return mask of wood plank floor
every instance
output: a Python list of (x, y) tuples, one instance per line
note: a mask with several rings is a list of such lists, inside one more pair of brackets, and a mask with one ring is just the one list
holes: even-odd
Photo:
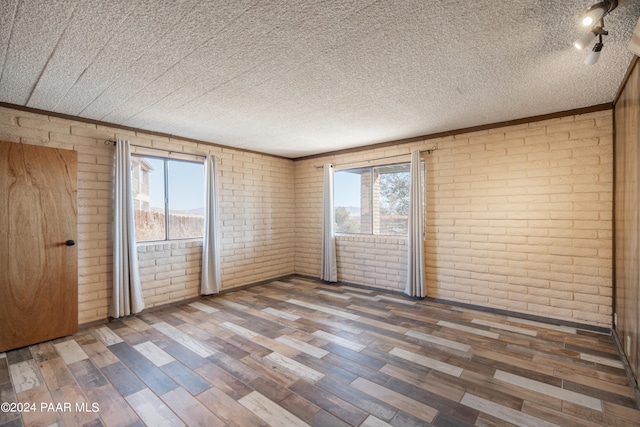
[(543, 324), (362, 289), (334, 286), (295, 277), (87, 329), (69, 337), (0, 354), (0, 426), (101, 426), (179, 426), (183, 425), (228, 426), (441, 426), (640, 426), (640, 414), (611, 336)]

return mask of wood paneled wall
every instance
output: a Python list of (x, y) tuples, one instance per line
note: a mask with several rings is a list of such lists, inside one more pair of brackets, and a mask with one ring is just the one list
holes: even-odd
[(640, 179), (640, 150), (637, 146), (640, 142), (640, 67), (637, 60), (615, 106), (615, 262), (615, 310), (617, 317), (615, 331), (620, 341), (622, 349), (628, 360), (637, 382), (640, 369), (640, 267), (640, 253), (639, 249), (640, 227), (639, 209)]

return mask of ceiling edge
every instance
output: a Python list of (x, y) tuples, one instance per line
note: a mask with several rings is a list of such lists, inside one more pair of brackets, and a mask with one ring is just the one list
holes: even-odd
[(180, 140), (194, 143), (207, 145), (213, 147), (234, 150), (288, 160), (293, 160), (291, 158), (274, 154), (268, 153), (221, 144), (160, 132), (127, 126), (86, 118), (54, 112), (32, 108), (4, 102), (0, 102), (0, 107), (50, 116), (58, 118), (92, 124), (119, 129), (148, 135)]
[[(467, 133), (493, 129), (503, 127), (546, 120), (568, 116), (613, 109), (614, 103), (607, 103), (542, 115), (470, 127), (407, 138), (340, 150), (293, 158), (220, 144), (159, 132), (137, 128), (86, 118), (27, 107), (0, 101), (0, 107), (76, 121), (135, 132), (154, 136), (177, 139), (198, 144), (203, 144), (214, 147), (234, 150), (277, 158), (295, 161), (305, 160), (352, 153), (396, 145), (428, 140)], [(633, 60), (629, 69), (630, 71), (637, 60)]]
[(474, 132), (494, 129), (502, 127), (510, 126), (541, 121), (568, 116), (608, 110), (613, 108), (613, 103), (605, 103), (592, 106), (541, 115), (488, 124), (435, 133), (379, 143), (347, 149), (339, 150), (295, 158), (291, 159), (294, 161), (306, 160), (336, 155), (342, 155), (403, 144), (440, 138)]

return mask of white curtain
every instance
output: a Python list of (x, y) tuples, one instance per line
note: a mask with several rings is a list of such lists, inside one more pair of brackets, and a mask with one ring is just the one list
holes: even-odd
[(334, 205), (333, 201), (334, 183), (334, 174), (333, 165), (328, 163), (324, 165), (323, 213), (322, 234), (321, 279), (330, 282), (337, 282), (337, 273), (336, 250), (334, 223)]
[(218, 189), (217, 166), (217, 156), (206, 155), (205, 164), (205, 227), (203, 243), (202, 268), (200, 292), (203, 296), (220, 292), (221, 286), (221, 263), (220, 259), (221, 241), (219, 222), (219, 208)]
[(408, 221), (408, 267), (407, 282), (405, 293), (410, 296), (419, 297), (425, 297), (426, 293), (424, 263), (423, 228), (423, 194), (420, 161), (420, 153), (417, 149), (412, 151), (410, 171), (410, 207)]
[(109, 315), (114, 318), (122, 317), (142, 311), (145, 307), (142, 292), (138, 266), (137, 250), (135, 233), (132, 185), (132, 178), (130, 157), (130, 145), (128, 140), (117, 140), (116, 145), (114, 195), (114, 237), (113, 260), (113, 290)]

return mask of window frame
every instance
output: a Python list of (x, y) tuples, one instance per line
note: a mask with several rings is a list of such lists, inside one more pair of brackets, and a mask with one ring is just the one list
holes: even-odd
[[(349, 167), (340, 169), (334, 171), (334, 183), (333, 196), (334, 212), (334, 226), (336, 230), (336, 235), (352, 236), (367, 236), (380, 237), (384, 236), (393, 237), (406, 237), (406, 234), (396, 234), (380, 232), (375, 232), (375, 217), (380, 218), (379, 212), (373, 205), (373, 200), (375, 196), (373, 182), (375, 178), (375, 169), (380, 168), (390, 168), (402, 166), (409, 166), (410, 173), (410, 162), (404, 161), (400, 162), (387, 163), (368, 166)], [(335, 210), (337, 207), (335, 201), (335, 195), (338, 190), (335, 181), (335, 174), (340, 172), (357, 171), (368, 171), (370, 175), (370, 181), (368, 198), (371, 211), (368, 228), (371, 231), (359, 231), (355, 232), (343, 231), (337, 231), (337, 224), (335, 224)], [(420, 159), (421, 175), (421, 179), (423, 191), (426, 191), (426, 168), (424, 159)], [(422, 208), (424, 213), (426, 205), (426, 197), (423, 197), (423, 204)], [(360, 198), (363, 199), (362, 190), (362, 183), (360, 189)], [(361, 216), (363, 207), (360, 203)]]
[[(170, 239), (170, 212), (169, 167), (169, 162), (189, 163), (202, 165), (203, 169), (203, 183), (204, 181), (204, 162), (202, 161), (181, 159), (136, 153), (131, 153), (131, 158), (153, 159), (162, 161), (164, 193), (163, 201), (164, 217), (164, 239), (152, 240), (138, 240), (138, 235), (136, 232), (136, 244), (179, 241), (198, 239), (204, 239), (204, 226), (202, 229), (201, 236), (177, 238)], [(202, 195), (204, 208), (204, 192)]]

